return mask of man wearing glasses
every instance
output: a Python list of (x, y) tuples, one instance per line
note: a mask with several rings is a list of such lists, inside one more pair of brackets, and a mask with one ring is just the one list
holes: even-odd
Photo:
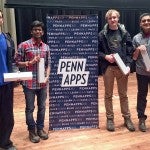
[(143, 62), (145, 62), (142, 55), (143, 53), (147, 53), (149, 57), (150, 55), (150, 13), (145, 13), (141, 15), (139, 19), (139, 23), (141, 30), (141, 32), (134, 36), (133, 40), (133, 44), (135, 48), (134, 56), (133, 57), (135, 61), (136, 59), (136, 73), (138, 90), (137, 97), (137, 110), (139, 122), (139, 130), (143, 132), (146, 132), (146, 128), (145, 121), (147, 117), (145, 114), (145, 112), (147, 101), (146, 96), (147, 98), (148, 90), (148, 86), (150, 82), (150, 71), (146, 68), (147, 64)]

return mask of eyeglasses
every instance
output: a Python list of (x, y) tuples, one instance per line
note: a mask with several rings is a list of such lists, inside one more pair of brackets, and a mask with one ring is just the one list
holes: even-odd
[(143, 23), (147, 22), (145, 21), (150, 22), (150, 19), (145, 19), (140, 21)]

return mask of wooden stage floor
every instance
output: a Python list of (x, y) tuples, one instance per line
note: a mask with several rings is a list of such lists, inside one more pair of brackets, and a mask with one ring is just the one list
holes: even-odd
[[(15, 124), (13, 132), (11, 138), (14, 143), (19, 150), (149, 150), (150, 148), (150, 102), (148, 101), (146, 112), (148, 116), (148, 118), (146, 122), (148, 130), (144, 133), (138, 130), (138, 122), (136, 110), (136, 95), (137, 91), (136, 80), (135, 74), (130, 74), (129, 78), (129, 82), (128, 93), (130, 110), (132, 115), (132, 118), (136, 128), (136, 132), (129, 132), (123, 125), (123, 119), (120, 112), (120, 108), (119, 99), (116, 86), (116, 82), (114, 89), (114, 97), (113, 95), (114, 103), (115, 122), (116, 132), (108, 132), (106, 129), (106, 121), (104, 103), (103, 99), (104, 99), (103, 93), (104, 91), (103, 80), (101, 76), (99, 79), (99, 129), (77, 129), (69, 130), (49, 131), (49, 139), (45, 141), (40, 140), (40, 143), (35, 144), (30, 142), (28, 138), (28, 133), (26, 128), (25, 119), (25, 115), (24, 111), (25, 105), (24, 97), (21, 86), (19, 86), (15, 89), (14, 110)], [(49, 120), (49, 114), (48, 98), (47, 100), (47, 106), (45, 122), (45, 128), (48, 132)], [(147, 99), (150, 99), (149, 94)]]

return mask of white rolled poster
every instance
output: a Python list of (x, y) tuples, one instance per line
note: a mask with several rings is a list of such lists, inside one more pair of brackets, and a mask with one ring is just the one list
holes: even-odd
[(124, 63), (122, 59), (121, 58), (118, 53), (114, 53), (116, 54), (113, 54), (113, 56), (117, 64), (120, 69), (125, 75), (129, 73), (129, 69), (127, 67)]

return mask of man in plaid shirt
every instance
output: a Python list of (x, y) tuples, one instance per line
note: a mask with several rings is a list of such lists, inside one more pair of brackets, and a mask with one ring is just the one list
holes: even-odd
[[(32, 37), (28, 40), (21, 43), (18, 47), (17, 59), (17, 63), (20, 69), (23, 69), (23, 71), (32, 71), (33, 78), (30, 80), (22, 81), (23, 90), (25, 95), (26, 105), (25, 113), (26, 115), (26, 123), (28, 127), (29, 134), (29, 138), (31, 142), (36, 143), (40, 142), (40, 138), (44, 140), (48, 139), (48, 134), (43, 130), (44, 126), (45, 110), (46, 103), (45, 103), (47, 96), (47, 88), (50, 72), (50, 51), (49, 46), (42, 41), (42, 37), (44, 33), (44, 24), (37, 20), (31, 23), (31, 33)], [(38, 80), (38, 64), (40, 60), (40, 58), (44, 58), (45, 74), (45, 80), (43, 83), (39, 83)], [(38, 108), (36, 122), (34, 119), (33, 114), (35, 106), (34, 105), (35, 100), (35, 96), (37, 96), (37, 102)]]

